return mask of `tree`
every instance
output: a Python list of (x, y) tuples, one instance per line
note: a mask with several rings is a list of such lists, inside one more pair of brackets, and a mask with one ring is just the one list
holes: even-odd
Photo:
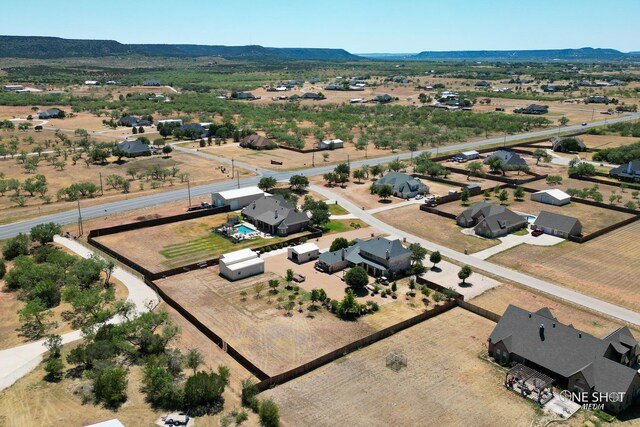
[(419, 243), (411, 243), (408, 248), (411, 252), (411, 261), (414, 263), (420, 263), (425, 259), (427, 254), (427, 250)]
[(291, 190), (295, 192), (300, 192), (309, 186), (309, 182), (308, 178), (302, 175), (292, 175), (289, 181)]
[[(359, 316), (360, 312), (360, 305), (357, 301), (354, 293), (352, 289), (347, 289), (346, 293), (342, 300), (338, 303), (336, 309), (339, 316), (344, 319), (350, 319)], [(357, 268), (362, 268), (360, 267), (354, 267)]]
[(324, 152), (323, 154), (322, 152), (323, 161), (326, 162), (328, 161), (330, 155), (329, 154), (329, 153)]
[(350, 168), (349, 164), (345, 163), (340, 163), (334, 168), (334, 172), (337, 174), (346, 174), (348, 177), (350, 174)]
[(29, 235), (19, 233), (18, 235), (8, 240), (5, 244), (3, 248), (3, 255), (6, 260), (12, 260), (17, 257), (21, 255), (28, 255), (31, 242)]
[(63, 377), (64, 362), (58, 357), (55, 358), (50, 358), (45, 364), (44, 370), (47, 374), (45, 376), (45, 380), (48, 382), (59, 382)]
[(6, 268), (6, 264), (4, 260), (5, 259), (0, 259), (0, 279), (3, 279), (5, 275), (7, 270)]
[(98, 258), (90, 258), (86, 259), (80, 259), (73, 265), (69, 268), (69, 275), (75, 278), (75, 279), (81, 288), (88, 288), (100, 279), (100, 275), (102, 270), (102, 264)]
[(349, 242), (346, 238), (342, 237), (337, 237), (339, 238), (334, 239), (330, 247), (330, 252), (339, 251), (337, 250), (345, 249), (349, 247)]
[(185, 356), (185, 363), (187, 367), (193, 370), (194, 374), (196, 374), (197, 369), (200, 365), (204, 363), (204, 359), (201, 353), (198, 349), (194, 348), (193, 349), (189, 349)]
[(62, 230), (61, 226), (52, 222), (48, 222), (50, 223), (40, 224), (35, 226), (31, 228), (30, 233), (32, 239), (38, 242), (42, 245), (44, 245), (47, 243), (53, 242), (53, 236), (61, 234)]
[(127, 377), (127, 373), (123, 368), (106, 368), (98, 370), (94, 375), (93, 383), (96, 402), (103, 402), (107, 408), (117, 408), (127, 400), (126, 390), (128, 382)]
[(559, 123), (561, 126), (565, 126), (570, 121), (567, 117), (563, 116), (559, 119)]
[(469, 181), (472, 176), (478, 177), (483, 175), (484, 173), (484, 166), (482, 162), (476, 161), (475, 162), (471, 162), (466, 165), (466, 168), (468, 172), (467, 181), (468, 179)]
[(458, 273), (458, 277), (462, 280), (462, 284), (465, 284), (466, 279), (470, 277), (472, 274), (472, 270), (470, 266), (466, 265), (464, 265), (460, 270)]
[(164, 154), (168, 157), (171, 152), (173, 151), (173, 147), (170, 145), (164, 145), (162, 149), (163, 154)]
[(271, 399), (267, 399), (261, 402), (259, 410), (259, 414), (261, 426), (266, 427), (279, 427), (279, 411), (278, 406)]
[(466, 206), (468, 203), (470, 197), (470, 193), (468, 188), (467, 187), (463, 187), (461, 191), (460, 198), (460, 199), (462, 202), (462, 204)]
[(569, 166), (569, 175), (586, 176), (592, 176), (596, 174), (596, 170), (594, 165), (589, 163), (583, 162), (574, 162), (575, 159), (570, 162)]
[(360, 169), (357, 169), (353, 171), (353, 177), (359, 182), (357, 183), (361, 183), (365, 176), (365, 174), (364, 170)]
[(546, 161), (549, 159), (549, 155), (547, 154), (546, 150), (539, 148), (534, 151), (532, 155), (536, 160), (536, 164), (537, 166), (542, 158)]
[(290, 288), (291, 286), (291, 282), (293, 282), (294, 278), (294, 271), (291, 269), (287, 269), (286, 271), (285, 280), (287, 283), (287, 288)]
[(546, 179), (547, 184), (552, 185), (557, 185), (561, 183), (562, 182), (562, 178), (561, 176), (553, 175), (548, 175)]
[(485, 200), (489, 200), (491, 197), (491, 191), (489, 189), (485, 189), (483, 193), (483, 197)]
[(279, 287), (279, 283), (280, 283), (278, 279), (270, 279), (268, 283), (270, 288), (271, 288), (271, 292), (272, 294), (276, 294), (278, 293), (277, 288)]
[(503, 159), (499, 157), (491, 157), (488, 162), (490, 170), (495, 173), (500, 173), (504, 175), (507, 168), (505, 163)]
[(28, 301), (22, 309), (18, 311), (19, 319), (23, 324), (21, 328), (22, 333), (29, 338), (36, 339), (44, 336), (47, 332), (55, 326), (55, 323), (47, 321), (54, 315), (51, 311), (47, 309), (44, 303), (39, 298), (35, 298)]
[(114, 150), (113, 148), (112, 154), (116, 157), (117, 157), (118, 162), (120, 162), (122, 158), (126, 156), (127, 154), (125, 151), (119, 148), (115, 148)]
[(442, 258), (442, 257), (439, 251), (435, 251), (431, 253), (430, 258), (430, 262), (434, 263), (433, 264), (432, 269), (435, 269), (437, 264), (441, 262)]
[(502, 205), (503, 204), (507, 201), (509, 196), (508, 195), (507, 191), (503, 189), (500, 193), (498, 197)]
[(257, 185), (260, 190), (267, 192), (273, 188), (277, 185), (277, 180), (273, 177), (262, 177)]
[(159, 408), (175, 408), (181, 403), (180, 394), (178, 389), (174, 382), (174, 376), (164, 367), (151, 364), (144, 369), (142, 382), (147, 401), (154, 407)]
[(384, 169), (381, 165), (377, 164), (378, 165), (373, 165), (370, 170), (371, 174), (374, 178), (378, 176), (380, 176), (384, 174)]
[(376, 193), (382, 200), (386, 200), (394, 194), (394, 190), (392, 186), (388, 184), (384, 184), (380, 186), (377, 186)]
[(515, 200), (521, 200), (524, 198), (525, 192), (522, 187), (517, 187), (514, 191), (514, 196)]
[(260, 293), (264, 290), (265, 286), (264, 283), (260, 282), (259, 282), (255, 284), (254, 284), (253, 288), (256, 294), (256, 298), (260, 298)]
[(53, 334), (55, 335), (50, 335), (45, 342), (45, 346), (46, 346), (49, 352), (49, 358), (59, 358), (61, 353), (62, 343), (62, 336)]
[(357, 266), (348, 270), (344, 277), (345, 283), (352, 288), (357, 289), (362, 289), (367, 285), (369, 280), (366, 271), (361, 266)]

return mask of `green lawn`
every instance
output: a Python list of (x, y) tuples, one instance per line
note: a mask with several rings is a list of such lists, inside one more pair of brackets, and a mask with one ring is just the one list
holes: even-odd
[(338, 204), (333, 203), (335, 204), (330, 204), (328, 205), (329, 209), (329, 212), (333, 215), (345, 215), (349, 213), (348, 211)]
[(358, 219), (343, 219), (341, 220), (333, 220), (326, 224), (327, 231), (328, 232), (324, 234), (335, 234), (353, 230), (359, 228), (363, 228), (368, 227), (368, 224)]

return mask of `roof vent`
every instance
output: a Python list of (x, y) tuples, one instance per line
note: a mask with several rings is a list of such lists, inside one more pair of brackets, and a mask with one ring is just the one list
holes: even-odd
[(385, 256), (386, 260), (389, 260), (390, 258), (390, 254), (389, 250), (386, 250), (385, 252)]
[(553, 326), (554, 329), (556, 326), (556, 324), (555, 323), (552, 324)]
[(582, 338), (582, 333), (580, 333), (578, 334), (579, 338)]
[(528, 317), (531, 318), (532, 316), (530, 312)]

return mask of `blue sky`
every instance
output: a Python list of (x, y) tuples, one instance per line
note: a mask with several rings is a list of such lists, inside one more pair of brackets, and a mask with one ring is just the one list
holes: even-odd
[(424, 50), (535, 49), (593, 47), (608, 47), (625, 51), (640, 50), (640, 30), (636, 21), (640, 15), (640, 0), (619, 0), (608, 2), (589, 0), (540, 0), (529, 2), (514, 0), (367, 0), (289, 0), (215, 0), (149, 1), (115, 0), (95, 2), (74, 0), (49, 1), (31, 0), (19, 13), (0, 13), (0, 33), (7, 35), (35, 35), (90, 39), (112, 39), (124, 43), (181, 43), (237, 45), (254, 44), (277, 47), (320, 47), (343, 48), (354, 53), (389, 52), (416, 52)]

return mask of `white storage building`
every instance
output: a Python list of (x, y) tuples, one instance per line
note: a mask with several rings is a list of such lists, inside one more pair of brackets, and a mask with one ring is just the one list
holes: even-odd
[(219, 192), (212, 194), (212, 204), (217, 207), (229, 205), (231, 210), (233, 211), (241, 209), (247, 206), (255, 200), (263, 197), (265, 193), (254, 185), (253, 187), (247, 187)]
[(334, 149), (343, 148), (344, 146), (344, 142), (340, 139), (335, 138), (337, 139), (330, 139), (324, 140), (318, 143), (317, 148), (321, 150)]
[(571, 200), (571, 196), (564, 192), (558, 189), (548, 189), (533, 193), (531, 196), (531, 200), (552, 205), (560, 206), (568, 204)]
[(468, 161), (470, 160), (477, 159), (479, 156), (479, 152), (474, 150), (470, 150), (472, 151), (466, 151), (459, 154), (458, 157)]
[(313, 243), (305, 243), (288, 248), (288, 258), (294, 262), (301, 264), (319, 258), (319, 250), (318, 246)]
[(231, 281), (239, 280), (248, 277), (264, 273), (264, 261), (259, 257), (257, 252), (255, 252), (250, 249), (243, 249), (230, 253), (224, 254), (220, 257), (219, 264), (220, 274), (224, 277)]

